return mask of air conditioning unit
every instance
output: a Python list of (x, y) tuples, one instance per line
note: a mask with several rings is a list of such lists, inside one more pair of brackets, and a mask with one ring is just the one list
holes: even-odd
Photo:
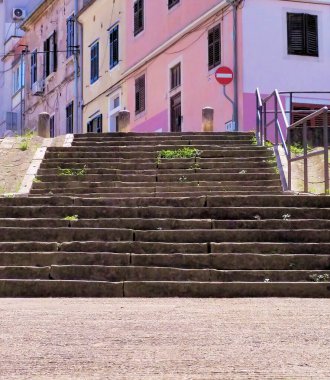
[(31, 88), (32, 95), (39, 96), (40, 96), (44, 93), (45, 87), (45, 85), (44, 80), (38, 80), (40, 81), (36, 81), (32, 86), (32, 90)]
[(26, 16), (26, 11), (24, 9), (20, 8), (13, 8), (12, 13), (12, 19), (16, 21), (18, 21), (23, 20)]

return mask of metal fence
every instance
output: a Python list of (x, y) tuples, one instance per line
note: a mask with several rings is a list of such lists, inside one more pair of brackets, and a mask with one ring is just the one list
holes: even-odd
[[(324, 155), (324, 173), (325, 193), (329, 195), (329, 149), (328, 116), (329, 110), (327, 106), (315, 111), (298, 110), (294, 111), (292, 106), (293, 104), (293, 98), (295, 94), (330, 94), (330, 92), (280, 92), (276, 90), (269, 95), (263, 98), (260, 93), (257, 87), (256, 92), (256, 136), (258, 145), (264, 146), (270, 135), (276, 149), (281, 143), (288, 163), (288, 174), (287, 183), (283, 184), (282, 178), (283, 189), (292, 190), (292, 163), (298, 161), (303, 160), (304, 166), (304, 192), (308, 193), (308, 158), (317, 155)], [(308, 146), (308, 123), (322, 116), (323, 140), (323, 149), (309, 153)], [(302, 126), (302, 139), (301, 144), (303, 151), (301, 155), (292, 158), (291, 148), (292, 144), (291, 139), (292, 131)], [(284, 108), (281, 96), (289, 97), (290, 101), (289, 112)], [(305, 113), (308, 115), (293, 123), (293, 118), (294, 112), (301, 113)], [(289, 122), (287, 115), (289, 113)]]

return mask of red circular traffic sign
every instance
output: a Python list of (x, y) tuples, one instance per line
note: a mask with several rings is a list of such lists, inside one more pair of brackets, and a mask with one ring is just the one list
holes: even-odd
[(234, 75), (232, 70), (228, 67), (223, 66), (223, 67), (218, 68), (215, 73), (215, 77), (216, 79), (220, 84), (225, 86), (231, 83), (233, 80)]

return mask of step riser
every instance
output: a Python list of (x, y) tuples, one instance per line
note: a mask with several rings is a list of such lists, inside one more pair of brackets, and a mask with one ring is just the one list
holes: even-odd
[(53, 206), (10, 207), (0, 206), (0, 218), (41, 218), (45, 216), (49, 218), (58, 218), (62, 219), (68, 216), (77, 215), (81, 219), (114, 218), (169, 218), (192, 219), (209, 219), (240, 220), (244, 219), (251, 220), (276, 219), (283, 220), (283, 215), (290, 215), (290, 220), (301, 219), (329, 219), (329, 212), (327, 209), (307, 208), (291, 208), (281, 207), (277, 208), (239, 207), (230, 208), (230, 207), (208, 209), (204, 207), (178, 207), (174, 208), (168, 207), (150, 207), (132, 208), (128, 207), (82, 206), (71, 206)]
[(130, 282), (120, 283), (98, 282), (70, 281), (36, 281), (0, 280), (0, 297), (124, 297), (210, 297), (214, 298), (251, 297), (289, 297), (330, 298), (330, 286), (326, 283), (203, 283), (181, 282)]
[(266, 282), (270, 281), (275, 282), (313, 282), (314, 276), (328, 276), (330, 286), (330, 271), (308, 271), (304, 270), (270, 271), (255, 270), (251, 271), (247, 270), (243, 271), (237, 270), (233, 271), (227, 270), (201, 269), (184, 269), (174, 268), (146, 267), (120, 266), (116, 267), (102, 266), (80, 266), (76, 265), (62, 266), (51, 265), (53, 266), (40, 268), (34, 267), (0, 267), (0, 279), (36, 279), (45, 280), (49, 279), (58, 280), (75, 280), (116, 282), (125, 281), (170, 281), (223, 282)]
[(241, 254), (152, 254), (106, 253), (62, 252), (20, 252), (4, 252), (0, 254), (0, 266), (25, 266), (48, 267), (52, 265), (95, 265), (95, 264), (107, 266), (129, 266), (168, 267), (192, 269), (203, 269), (210, 268), (222, 270), (318, 270), (330, 271), (330, 255), (286, 255), (270, 254), (266, 255), (245, 253)]

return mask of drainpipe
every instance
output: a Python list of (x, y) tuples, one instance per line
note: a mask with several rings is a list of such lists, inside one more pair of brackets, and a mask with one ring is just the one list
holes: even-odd
[(79, 0), (74, 0), (74, 13), (75, 17), (74, 28), (74, 124), (73, 133), (80, 133), (81, 127), (79, 121), (79, 105), (80, 101), (79, 96), (79, 56), (80, 52), (79, 41), (79, 30), (77, 17), (79, 10)]
[(227, 4), (228, 3), (232, 5), (233, 17), (233, 68), (234, 80), (233, 78), (234, 91), (233, 120), (235, 123), (235, 131), (239, 131), (238, 105), (238, 50), (237, 31), (238, 27), (237, 16), (237, 10), (239, 3), (240, 5), (241, 0), (227, 0)]

